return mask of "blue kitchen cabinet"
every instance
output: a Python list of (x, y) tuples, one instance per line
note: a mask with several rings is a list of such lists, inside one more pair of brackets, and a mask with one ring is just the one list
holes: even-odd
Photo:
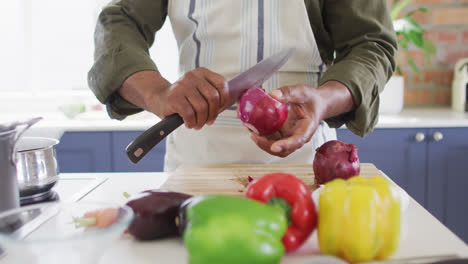
[(140, 135), (144, 131), (133, 131), (129, 132), (125, 131), (126, 132), (113, 132), (112, 135), (113, 159), (113, 167), (115, 172), (158, 172), (163, 171), (164, 164), (165, 146), (165, 140), (161, 142), (157, 145), (142, 159), (136, 164), (132, 163), (128, 158), (125, 151), (126, 148), (129, 143)]
[(427, 209), (451, 230), (468, 244), (468, 138), (468, 128), (444, 128), (442, 129), (429, 129), (427, 135), (428, 147), (427, 200)]
[(427, 146), (423, 139), (417, 137), (425, 134), (425, 129), (377, 129), (363, 138), (359, 137), (355, 135), (347, 129), (337, 129), (337, 136), (339, 140), (349, 143), (355, 144), (358, 148), (358, 154), (361, 163), (372, 163), (404, 189), (417, 201), (422, 205), (425, 205), (426, 171), (426, 160)]
[(107, 132), (67, 132), (62, 137), (59, 144), (56, 147), (57, 159), (60, 172), (112, 172), (111, 158), (112, 154), (111, 147), (111, 133)]
[(59, 167), (60, 171), (68, 173), (75, 172), (156, 172), (163, 171), (165, 150), (165, 140), (161, 142), (137, 164), (133, 164), (127, 157), (125, 151), (126, 146), (139, 135), (144, 131), (127, 131), (119, 132), (107, 131), (105, 132), (65, 132), (56, 148)]

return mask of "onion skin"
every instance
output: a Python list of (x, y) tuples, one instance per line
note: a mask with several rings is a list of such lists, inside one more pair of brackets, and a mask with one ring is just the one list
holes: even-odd
[(324, 184), (336, 178), (347, 179), (360, 174), (360, 163), (357, 152), (357, 147), (353, 144), (349, 144), (336, 140), (332, 140), (323, 144), (323, 145), (316, 149), (316, 154), (313, 163), (313, 167), (315, 178), (315, 184)]
[(265, 93), (263, 89), (255, 87), (244, 92), (239, 101), (238, 113), (238, 117), (243, 123), (247, 127), (255, 133), (261, 136), (272, 134), (280, 129), (283, 125), (288, 115), (288, 106), (282, 103)]

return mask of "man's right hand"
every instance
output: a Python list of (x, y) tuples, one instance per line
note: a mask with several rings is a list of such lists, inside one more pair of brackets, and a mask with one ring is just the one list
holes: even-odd
[(211, 125), (215, 120), (218, 114), (226, 108), (229, 97), (227, 83), (224, 77), (205, 68), (198, 68), (186, 73), (172, 85), (156, 72), (152, 71), (144, 71), (135, 73), (126, 80), (119, 91), (122, 96), (129, 101), (163, 118), (174, 113), (178, 113), (183, 119), (187, 128), (201, 129), (206, 124)]

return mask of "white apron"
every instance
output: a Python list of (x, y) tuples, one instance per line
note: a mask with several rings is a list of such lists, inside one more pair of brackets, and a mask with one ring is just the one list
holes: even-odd
[[(265, 58), (285, 48), (296, 47), (295, 53), (281, 69), (261, 86), (268, 92), (285, 85), (291, 85), (301, 83), (316, 87), (325, 68), (318, 51), (303, 0), (169, 0), (168, 13), (178, 45), (180, 57), (179, 69), (181, 74), (199, 67), (205, 67), (224, 76), (228, 80)], [(250, 138), (250, 133), (236, 117), (236, 112), (234, 108), (220, 114), (212, 126), (206, 126), (201, 130), (186, 129), (183, 125), (169, 135), (166, 142), (165, 171), (172, 171), (182, 165), (188, 165), (276, 163), (307, 163), (312, 164), (316, 148), (328, 140), (336, 139), (335, 130), (328, 127), (325, 122), (320, 125), (309, 143), (285, 158), (273, 156), (259, 148)]]

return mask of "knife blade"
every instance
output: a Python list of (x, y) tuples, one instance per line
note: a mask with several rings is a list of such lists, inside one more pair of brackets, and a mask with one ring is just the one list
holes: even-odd
[(293, 53), (295, 49), (294, 48), (290, 48), (281, 51), (277, 53), (258, 63), (246, 71), (241, 73), (228, 82), (229, 90), (229, 100), (228, 107), (236, 103), (244, 91), (250, 88), (260, 85), (268, 79), (282, 67), (288, 60)]
[[(227, 108), (235, 104), (244, 91), (254, 86), (258, 86), (268, 79), (286, 63), (293, 53), (296, 48), (289, 48), (280, 51), (265, 59), (256, 64), (247, 70), (239, 74), (229, 81), (228, 80), (229, 99)], [(184, 123), (182, 117), (177, 113), (168, 116), (144, 132), (129, 144), (126, 148), (126, 153), (129, 160), (136, 164), (152, 149), (168, 135)]]

